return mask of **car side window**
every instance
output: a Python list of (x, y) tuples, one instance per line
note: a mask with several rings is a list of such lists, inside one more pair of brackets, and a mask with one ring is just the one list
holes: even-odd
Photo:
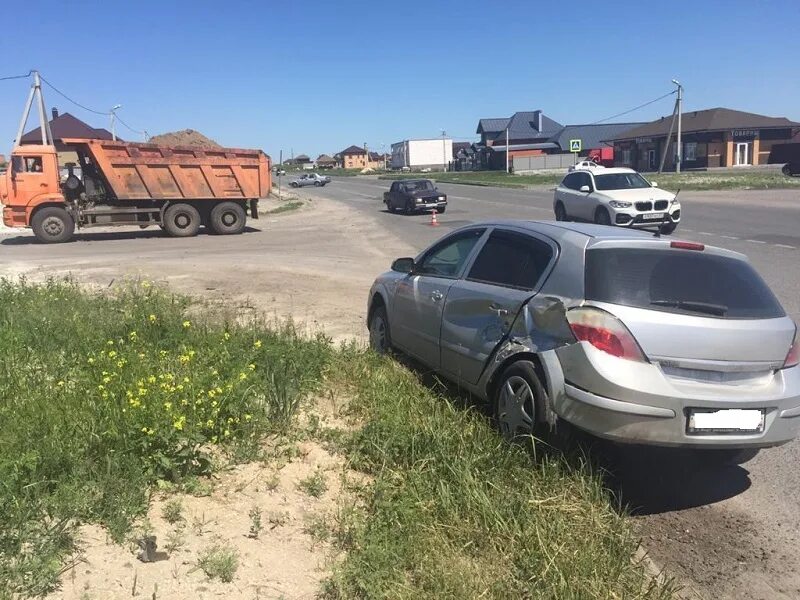
[(415, 269), (415, 274), (432, 275), (446, 277), (456, 277), (483, 233), (485, 229), (474, 229), (453, 236), (444, 240), (428, 252), (421, 260)]
[(589, 187), (590, 191), (594, 191), (594, 187), (591, 175), (588, 173), (582, 173), (582, 179), (579, 187), (581, 187), (585, 185)]
[(538, 283), (552, 259), (554, 251), (551, 245), (535, 237), (505, 230), (494, 230), (478, 255), (467, 277), (468, 280), (521, 289), (532, 290), (536, 288)]
[(575, 174), (570, 174), (566, 176), (562, 182), (562, 186), (565, 187), (569, 189), (576, 189), (574, 183), (575, 185)]

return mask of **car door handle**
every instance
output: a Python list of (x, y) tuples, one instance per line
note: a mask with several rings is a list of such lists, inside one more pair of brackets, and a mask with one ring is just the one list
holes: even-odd
[(441, 301), (443, 297), (443, 294), (439, 291), (437, 290), (432, 292), (430, 296), (432, 301), (437, 302)]
[(495, 303), (491, 303), (489, 307), (490, 311), (494, 312), (500, 317), (504, 316), (508, 316), (509, 310)]

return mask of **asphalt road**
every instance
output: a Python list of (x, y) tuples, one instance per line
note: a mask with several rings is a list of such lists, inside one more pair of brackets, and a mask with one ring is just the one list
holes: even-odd
[[(673, 452), (621, 452), (612, 462), (616, 490), (633, 511), (646, 548), (656, 562), (671, 571), (692, 590), (707, 598), (800, 598), (800, 511), (797, 504), (800, 497), (800, 441), (780, 447), (766, 450), (745, 465), (711, 471), (693, 467), (691, 457), (679, 457)], [(790, 190), (730, 192), (681, 192), (683, 220), (673, 237), (724, 247), (746, 254), (778, 296), (788, 313), (800, 323), (800, 192)], [(374, 223), (420, 249), (455, 227), (492, 218), (552, 219), (552, 190), (519, 190), (443, 184), (438, 187), (448, 195), (448, 211), (439, 217), (440, 227), (431, 227), (427, 215), (409, 216), (386, 212), (381, 199), (390, 182), (374, 178), (336, 178), (329, 186), (308, 192), (331, 199), (373, 216)]]

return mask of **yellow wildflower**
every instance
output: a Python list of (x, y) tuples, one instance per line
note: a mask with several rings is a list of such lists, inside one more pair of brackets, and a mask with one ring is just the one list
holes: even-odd
[(149, 281), (145, 280), (141, 282), (141, 286), (146, 289), (150, 288), (152, 284)]
[(253, 365), (252, 363), (248, 365), (249, 370), (254, 371), (256, 367), (254, 363)]
[(111, 382), (111, 378), (107, 376), (102, 379), (104, 380), (102, 380), (104, 384), (107, 384)]
[(186, 321), (183, 321), (182, 325), (184, 329), (187, 329), (191, 327), (191, 322), (188, 320), (184, 320)]
[(181, 355), (179, 358), (180, 363), (183, 364), (187, 364), (191, 360), (189, 356), (187, 355)]
[(253, 345), (254, 349), (255, 347), (256, 349), (261, 348), (262, 344), (261, 340), (256, 340)]
[(117, 367), (120, 368), (124, 367), (126, 363), (127, 362), (123, 359), (122, 359), (116, 363)]
[(183, 383), (187, 383), (187, 385), (190, 381), (188, 377), (184, 377), (183, 379)]
[(247, 378), (247, 374), (243, 372), (242, 371), (239, 375), (239, 380), (246, 380)]
[(147, 394), (147, 389), (142, 387), (139, 387), (138, 390), (138, 394), (139, 396), (143, 396)]
[(113, 351), (108, 352), (108, 354), (109, 358), (113, 359), (114, 358), (117, 356), (117, 352), (112, 350)]
[(176, 430), (181, 431), (183, 430), (186, 419), (185, 415), (180, 417), (180, 418), (174, 421), (173, 426)]
[(150, 314), (148, 318), (148, 319), (150, 323), (154, 323), (156, 322), (157, 318), (155, 314)]
[(133, 331), (129, 333), (129, 336), (128, 336), (131, 341), (136, 341), (138, 336), (137, 332), (135, 331)]
[(230, 339), (230, 335), (226, 330), (223, 335), (224, 340), (226, 340), (226, 341)]
[(179, 391), (183, 391), (184, 387), (183, 384), (179, 384), (171, 389), (174, 391), (177, 389)]
[(66, 383), (62, 380), (61, 380), (57, 382), (57, 386), (59, 387), (63, 387), (65, 384)]
[(147, 379), (148, 383), (152, 384), (156, 383), (156, 377), (152, 375), (149, 375)]
[(93, 357), (89, 357), (87, 360), (88, 364), (94, 364), (95, 360)]
[(163, 405), (166, 410), (170, 410), (172, 407), (172, 403), (170, 402), (164, 402), (164, 404)]
[(248, 414), (245, 414), (244, 417), (246, 422), (248, 422), (252, 419), (252, 415)]
[(215, 390), (211, 389), (208, 392), (208, 396), (213, 399), (216, 394)]
[(139, 352), (138, 357), (141, 359), (145, 358), (145, 354), (144, 353), (140, 353)]
[(107, 342), (107, 345), (112, 346), (114, 345), (114, 341), (109, 339)]

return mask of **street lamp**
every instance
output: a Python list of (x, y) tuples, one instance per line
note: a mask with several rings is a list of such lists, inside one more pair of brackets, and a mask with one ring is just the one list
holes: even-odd
[(111, 127), (112, 139), (116, 142), (116, 135), (115, 128), (116, 116), (115, 111), (123, 107), (120, 103), (111, 108), (110, 112), (111, 118)]
[(677, 86), (677, 98), (676, 102), (677, 118), (677, 145), (676, 168), (676, 172), (680, 174), (681, 170), (683, 153), (682, 142), (682, 97), (683, 87), (676, 79), (672, 79), (672, 83)]

